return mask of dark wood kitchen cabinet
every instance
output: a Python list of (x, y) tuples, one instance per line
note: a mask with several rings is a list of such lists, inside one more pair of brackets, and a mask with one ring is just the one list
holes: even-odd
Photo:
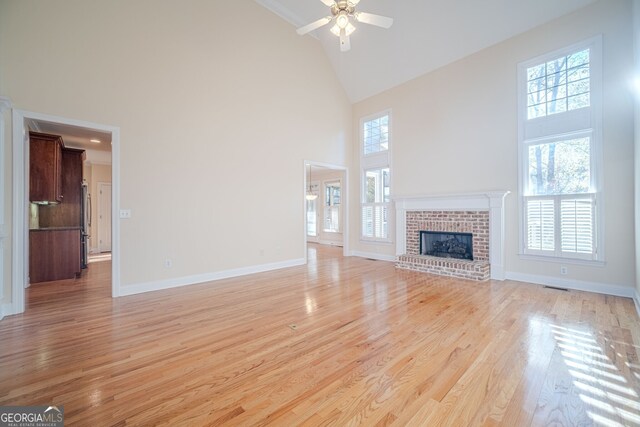
[(62, 187), (62, 157), (63, 141), (61, 136), (34, 132), (30, 132), (29, 156), (30, 160), (30, 180), (29, 201), (36, 203), (58, 203), (63, 200)]
[(80, 149), (66, 148), (62, 148), (62, 193), (63, 199), (59, 204), (49, 205), (41, 205), (39, 208), (39, 225), (41, 228), (54, 227), (70, 227), (82, 225), (82, 215), (81, 211), (82, 201), (82, 194), (83, 164), (85, 157), (85, 151)]
[(29, 261), (29, 280), (31, 284), (41, 282), (79, 277), (81, 273), (81, 231), (79, 227), (73, 228), (47, 229), (38, 229), (30, 230), (29, 237), (30, 252)]
[(30, 132), (30, 200), (38, 204), (38, 228), (31, 229), (29, 235), (29, 270), (30, 284), (79, 277), (82, 270), (82, 190), (84, 150), (64, 147), (62, 136)]

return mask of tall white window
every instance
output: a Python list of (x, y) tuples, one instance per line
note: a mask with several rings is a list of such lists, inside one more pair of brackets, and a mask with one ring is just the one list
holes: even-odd
[(362, 179), (361, 202), (361, 238), (365, 240), (389, 242), (390, 238), (389, 231), (390, 227), (391, 201), (390, 184), (391, 180), (390, 159), (389, 149), (391, 136), (390, 123), (390, 113), (387, 111), (361, 120), (361, 155)]
[(522, 215), (522, 245), (524, 254), (599, 261), (603, 256), (598, 247), (602, 240), (602, 229), (600, 225), (601, 209), (598, 205), (602, 188), (600, 181), (601, 135), (600, 131), (601, 113), (601, 38), (596, 38), (520, 64), (519, 69), (519, 144)]

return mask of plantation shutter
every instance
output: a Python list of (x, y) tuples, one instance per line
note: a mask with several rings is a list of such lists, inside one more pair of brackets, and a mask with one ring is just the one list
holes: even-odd
[(554, 230), (555, 218), (555, 204), (553, 199), (531, 199), (527, 201), (527, 210), (526, 214), (527, 222), (527, 248), (531, 250), (544, 251), (555, 251), (555, 234)]
[(375, 238), (386, 238), (388, 235), (388, 228), (387, 224), (388, 218), (389, 203), (368, 203), (362, 205), (362, 234), (364, 237)]
[(374, 222), (374, 213), (373, 215), (374, 210), (373, 206), (367, 205), (362, 205), (362, 236), (371, 238), (374, 237), (373, 230), (374, 230), (373, 226)]
[(590, 197), (589, 198), (565, 199), (561, 200), (560, 215), (561, 251), (565, 252), (579, 254), (590, 254), (594, 253), (594, 199)]
[(388, 206), (386, 203), (381, 205), (376, 206), (375, 213), (376, 211), (375, 218), (375, 224), (376, 236), (380, 238), (385, 238), (388, 236), (387, 229), (387, 216)]

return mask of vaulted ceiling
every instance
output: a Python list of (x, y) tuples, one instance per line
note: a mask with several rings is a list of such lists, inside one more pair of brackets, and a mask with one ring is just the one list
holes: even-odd
[[(351, 51), (340, 52), (338, 38), (329, 32), (330, 25), (310, 33), (319, 39), (351, 101), (357, 102), (497, 43), (574, 11), (591, 3), (596, 0), (363, 0), (357, 5), (358, 10), (394, 18), (394, 25), (388, 30), (360, 23), (356, 24), (357, 29), (351, 36)], [(254, 0), (292, 24), (292, 30), (330, 14), (328, 8), (319, 0)]]

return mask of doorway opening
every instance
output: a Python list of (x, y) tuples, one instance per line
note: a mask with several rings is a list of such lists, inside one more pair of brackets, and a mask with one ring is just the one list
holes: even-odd
[(304, 235), (305, 249), (309, 243), (342, 247), (344, 256), (348, 256), (348, 199), (347, 195), (348, 183), (348, 171), (346, 167), (319, 162), (305, 161), (305, 178)]
[[(13, 110), (13, 185), (14, 195), (13, 228), (13, 252), (18, 255), (13, 258), (12, 273), (13, 313), (20, 313), (25, 311), (25, 290), (30, 284), (30, 261), (34, 248), (29, 247), (32, 235), (50, 233), (57, 228), (57, 220), (46, 219), (40, 224), (40, 213), (45, 212), (44, 218), (52, 218), (56, 215), (65, 215), (70, 209), (74, 212), (63, 221), (73, 221), (67, 227), (79, 232), (81, 236), (80, 257), (83, 270), (75, 277), (80, 277), (89, 265), (89, 254), (102, 250), (103, 260), (112, 259), (111, 270), (111, 296), (119, 296), (119, 224), (114, 219), (119, 209), (119, 128), (111, 126), (37, 113)], [(73, 184), (65, 184), (71, 180), (62, 167), (59, 181), (73, 189), (73, 202), (62, 199), (56, 203), (32, 203), (30, 189), (32, 160), (30, 142), (30, 132), (57, 137), (61, 140), (62, 153), (71, 152), (81, 155), (81, 190), (75, 188), (78, 177), (73, 174)], [(102, 189), (109, 199), (108, 203), (103, 200), (103, 222), (99, 225), (97, 198), (99, 184), (109, 186)], [(106, 244), (98, 247), (98, 236), (102, 237)], [(75, 263), (76, 247), (71, 250)], [(33, 161), (37, 160), (35, 151)]]
[(111, 212), (112, 185), (111, 182), (98, 182), (97, 185), (97, 234), (97, 249), (91, 251), (91, 254), (100, 254), (96, 259), (104, 259), (104, 254), (110, 254), (112, 241), (111, 228), (112, 217)]

